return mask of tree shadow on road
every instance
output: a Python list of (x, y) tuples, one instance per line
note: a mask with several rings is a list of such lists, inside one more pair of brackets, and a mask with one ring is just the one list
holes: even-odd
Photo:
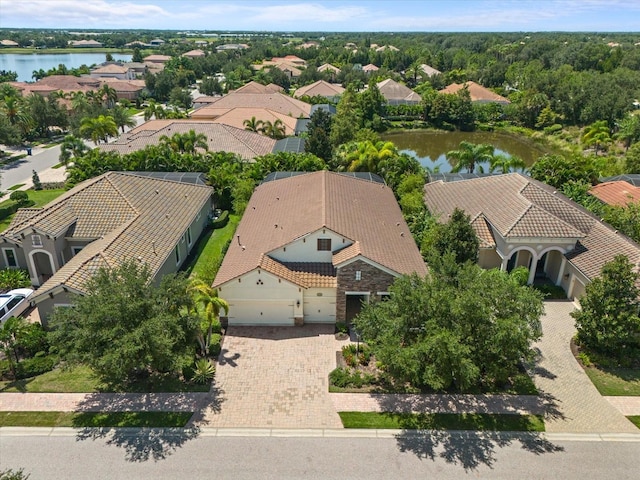
[(158, 461), (166, 458), (189, 441), (198, 437), (202, 427), (207, 425), (206, 416), (208, 412), (219, 412), (224, 398), (221, 390), (213, 384), (210, 392), (191, 394), (146, 394), (135, 396), (106, 396), (99, 394), (89, 395), (80, 407), (80, 411), (91, 412), (101, 411), (120, 412), (131, 412), (140, 411), (143, 403), (145, 412), (164, 411), (192, 413), (191, 417), (183, 428), (169, 427), (149, 427), (129, 428), (107, 427), (81, 427), (76, 436), (76, 440), (104, 440), (106, 444), (124, 448), (126, 460), (133, 462)]

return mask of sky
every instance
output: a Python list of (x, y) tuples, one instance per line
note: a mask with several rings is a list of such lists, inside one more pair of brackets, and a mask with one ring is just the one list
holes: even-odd
[(259, 0), (0, 0), (0, 28), (89, 29), (132, 29), (262, 31), (316, 31), (325, 32), (378, 31), (394, 32), (409, 31), (436, 32), (501, 31), (559, 31), (640, 32), (640, 0), (366, 0)]

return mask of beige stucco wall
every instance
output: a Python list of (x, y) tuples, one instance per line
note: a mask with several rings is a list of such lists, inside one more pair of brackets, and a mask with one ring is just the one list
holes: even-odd
[(494, 249), (482, 249), (479, 251), (478, 264), (479, 266), (485, 269), (497, 268), (501, 268), (502, 259)]
[[(290, 243), (283, 247), (268, 253), (272, 258), (282, 262), (317, 262), (332, 263), (333, 252), (344, 248), (352, 244), (352, 241), (326, 228), (311, 233), (300, 238), (295, 241)], [(331, 251), (317, 251), (317, 240), (321, 238), (324, 239), (331, 239)]]
[(48, 321), (51, 314), (56, 306), (67, 306), (74, 303), (74, 294), (65, 291), (55, 294), (52, 299), (48, 296), (37, 304), (37, 306), (41, 322), (44, 327), (47, 327)]

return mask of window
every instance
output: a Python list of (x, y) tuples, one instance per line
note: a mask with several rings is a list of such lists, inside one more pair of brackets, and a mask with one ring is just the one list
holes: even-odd
[(72, 246), (71, 249), (72, 255), (74, 256), (78, 254), (83, 248), (83, 247), (76, 246)]
[(176, 265), (180, 263), (180, 252), (179, 245), (176, 245), (175, 250)]
[(355, 274), (355, 280), (360, 281), (361, 279), (361, 271), (356, 271)]
[(331, 251), (331, 239), (322, 238), (318, 238), (320, 239), (317, 239), (317, 250), (320, 251)]
[(18, 267), (18, 265), (15, 250), (12, 248), (4, 248), (3, 251), (5, 263), (8, 268), (14, 268)]
[(43, 246), (42, 241), (42, 239), (40, 235), (33, 235), (31, 236), (32, 242), (32, 246), (35, 247), (41, 247)]
[(192, 240), (190, 226), (187, 231), (187, 240), (188, 246), (191, 246), (192, 244)]

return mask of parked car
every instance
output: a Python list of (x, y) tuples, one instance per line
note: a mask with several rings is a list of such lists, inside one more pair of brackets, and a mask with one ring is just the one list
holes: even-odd
[(19, 316), (26, 310), (29, 305), (29, 297), (33, 294), (34, 290), (26, 288), (14, 289), (4, 294), (0, 294), (0, 325), (7, 319), (13, 316)]

